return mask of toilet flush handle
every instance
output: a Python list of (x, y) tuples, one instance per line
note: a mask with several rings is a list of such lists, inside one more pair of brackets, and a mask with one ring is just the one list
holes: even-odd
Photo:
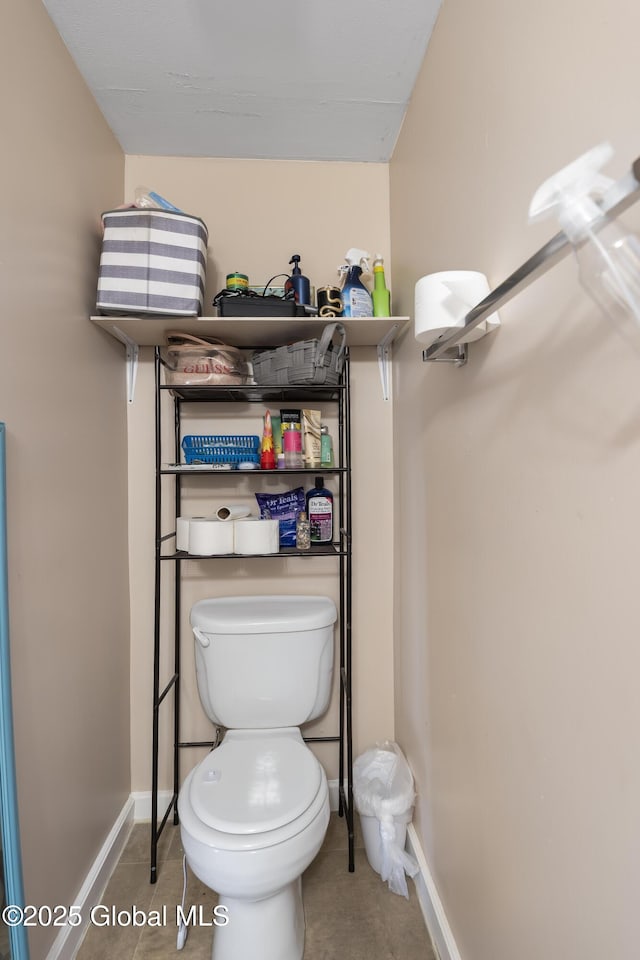
[(200, 644), (204, 649), (210, 645), (210, 638), (206, 635), (201, 632), (197, 627), (193, 627), (193, 633)]

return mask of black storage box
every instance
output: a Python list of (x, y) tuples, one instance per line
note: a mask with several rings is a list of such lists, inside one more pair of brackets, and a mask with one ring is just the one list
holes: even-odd
[(226, 296), (220, 298), (217, 305), (219, 317), (286, 317), (307, 316), (304, 306), (296, 304), (294, 300), (287, 300), (273, 296)]

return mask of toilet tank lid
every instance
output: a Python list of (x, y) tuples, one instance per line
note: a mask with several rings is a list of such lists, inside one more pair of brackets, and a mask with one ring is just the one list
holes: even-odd
[(253, 634), (282, 633), (323, 628), (332, 625), (337, 620), (337, 611), (333, 600), (325, 596), (289, 595), (220, 597), (198, 601), (191, 609), (190, 621), (192, 626), (207, 632), (226, 634)]

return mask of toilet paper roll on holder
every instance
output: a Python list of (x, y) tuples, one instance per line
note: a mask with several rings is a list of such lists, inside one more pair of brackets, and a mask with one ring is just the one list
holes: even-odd
[[(449, 270), (426, 275), (417, 281), (415, 289), (415, 338), (427, 346), (423, 353), (423, 360), (451, 362), (460, 367), (467, 361), (467, 343), (476, 340), (495, 329), (500, 323), (497, 313), (483, 316), (482, 321), (466, 328), (469, 315), (475, 309), (474, 304), (489, 294), (489, 284), (485, 275), (478, 271), (462, 270)], [(433, 347), (455, 336), (456, 340), (450, 349), (432, 355)]]

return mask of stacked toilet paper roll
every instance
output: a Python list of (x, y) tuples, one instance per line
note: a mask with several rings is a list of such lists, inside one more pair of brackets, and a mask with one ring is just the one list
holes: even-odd
[(241, 555), (275, 554), (279, 552), (279, 521), (275, 519), (262, 519), (255, 517), (234, 520), (234, 552)]
[(189, 548), (189, 527), (192, 520), (202, 520), (207, 519), (204, 517), (178, 517), (176, 520), (176, 550), (181, 551), (188, 552)]
[(215, 518), (196, 518), (189, 521), (189, 529), (188, 552), (193, 555), (204, 556), (210, 556), (234, 553), (234, 533), (233, 524), (225, 523)]
[[(442, 335), (464, 326), (465, 316), (491, 292), (486, 275), (480, 272), (455, 270), (436, 273), (427, 275), (418, 280), (415, 287), (415, 318), (414, 322), (415, 338), (425, 346), (429, 346)], [(479, 339), (499, 326), (500, 320), (496, 311), (471, 330), (465, 338), (464, 342), (471, 342)]]
[(216, 556), (228, 554), (251, 555), (279, 553), (279, 521), (251, 516), (248, 508), (233, 505), (219, 508), (215, 517), (178, 517), (176, 523), (176, 549), (188, 553), (193, 556)]
[[(191, 517), (185, 516), (176, 518), (176, 550), (186, 552), (201, 553), (200, 549), (189, 550), (189, 533), (191, 521), (213, 520), (214, 516), (203, 516)], [(250, 509), (246, 506), (239, 504), (231, 504), (217, 509), (215, 516), (219, 521), (231, 521), (236, 518), (250, 516)], [(196, 535), (196, 546), (205, 546), (217, 538), (217, 532), (204, 528), (198, 528)], [(228, 543), (228, 539), (223, 535), (221, 539), (223, 544)], [(228, 552), (233, 552), (232, 546)]]
[(250, 516), (250, 510), (247, 506), (240, 504), (231, 504), (220, 506), (216, 512), (217, 519), (224, 521), (231, 521)]

